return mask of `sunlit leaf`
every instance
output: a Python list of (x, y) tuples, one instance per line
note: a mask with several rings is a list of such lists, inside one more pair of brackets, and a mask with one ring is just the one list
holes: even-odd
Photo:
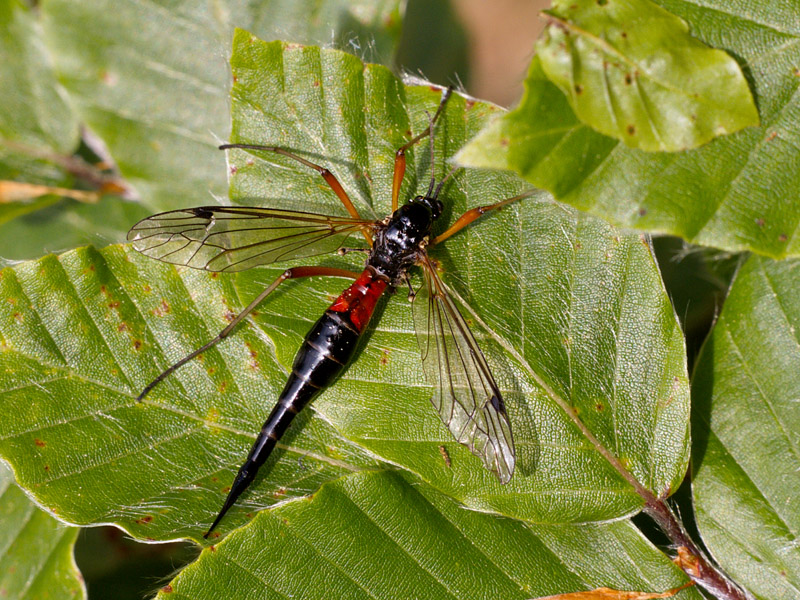
[(0, 178), (68, 187), (76, 180), (52, 159), (68, 157), (78, 150), (78, 121), (87, 126), (86, 143), (117, 164), (133, 195), (150, 209), (139, 209), (118, 198), (107, 197), (93, 209), (50, 197), (36, 203), (0, 207), (0, 258), (22, 260), (92, 242), (102, 245), (123, 241), (131, 220), (138, 220), (154, 210), (208, 202), (225, 195), (224, 155), (215, 148), (228, 135), (230, 78), (227, 60), (234, 25), (249, 26), (268, 39), (282, 37), (299, 42), (338, 46), (378, 62), (390, 63), (400, 36), (404, 3), (397, 0), (273, 0), (256, 3), (214, 3), (186, 0), (171, 3), (97, 0), (40, 2), (33, 11), (17, 0), (0, 1), (0, 155)]
[(800, 49), (795, 34), (784, 26), (795, 18), (781, 2), (735, 3), (719, 0), (694, 3), (677, 0), (660, 0), (658, 4), (688, 22), (694, 37), (737, 58), (750, 84), (761, 118), (761, 125), (718, 138), (698, 149), (677, 153), (655, 153), (632, 149), (591, 129), (576, 117), (563, 93), (545, 76), (538, 56), (531, 63), (523, 99), (516, 109), (487, 126), (457, 158), (467, 166), (500, 168), (514, 171), (533, 184), (551, 191), (559, 200), (624, 227), (675, 234), (694, 243), (735, 251), (750, 250), (773, 257), (800, 255), (800, 207), (797, 192), (800, 187), (800, 133), (798, 129), (796, 88)]
[[(379, 306), (377, 317), (351, 367), (296, 422), (253, 486), (226, 518), (221, 534), (240, 525), (262, 507), (314, 492), (324, 482), (354, 471), (389, 468), (387, 462), (408, 469), (468, 506), (542, 522), (601, 521), (634, 513), (643, 501), (587, 438), (588, 433), (646, 487), (659, 494), (676, 487), (687, 465), (688, 399), (683, 340), (646, 240), (617, 231), (539, 194), (483, 219), (430, 252), (443, 264), (444, 276), (471, 325), (505, 395), (517, 446), (517, 472), (505, 487), (450, 436), (430, 404), (412, 324), (411, 309), (402, 291)], [(133, 399), (159, 372), (211, 338), (285, 268), (255, 269), (232, 276), (176, 268), (136, 254), (130, 248), (110, 247), (102, 251), (83, 249), (4, 270), (0, 279), (0, 405), (9, 417), (0, 419), (0, 453), (14, 464), (20, 482), (45, 504), (74, 523), (115, 522), (142, 538), (198, 537), (212, 520), (237, 469), (280, 390), (303, 335), (347, 283), (324, 278), (286, 283), (233, 336), (159, 385), (141, 405)], [(280, 144), (331, 167), (363, 215), (387, 215), (395, 150), (413, 133), (423, 129), (440, 99), (441, 90), (401, 85), (385, 67), (367, 66), (345, 53), (259, 41), (240, 31), (234, 52), (234, 140)], [(230, 153), (231, 197), (236, 202), (345, 214), (340, 202), (317, 173), (283, 157), (238, 151)], [(508, 175), (466, 170), (444, 189), (446, 222), (468, 208), (517, 194), (525, 186)], [(449, 169), (445, 162), (498, 108), (453, 96), (436, 133), (435, 172), (439, 178)], [(428, 186), (431, 169), (427, 147), (411, 148), (403, 199)], [(322, 263), (358, 269), (359, 257), (322, 257)]]
[(326, 44), (338, 38), (343, 44), (352, 39), (357, 46), (360, 35), (376, 44), (375, 56), (388, 62), (399, 34), (401, 2), (394, 0), (348, 2), (341, 0), (309, 1), (273, 0), (255, 5), (237, 4), (223, 7), (197, 0), (181, 0), (168, 6), (125, 0), (93, 0), (89, 1), (51, 0), (44, 5), (43, 20), (47, 45), (54, 58), (60, 79), (71, 95), (81, 117), (104, 142), (121, 171), (150, 209), (164, 209), (214, 201), (212, 195), (225, 195), (224, 155), (215, 148), (228, 136), (230, 71), (226, 59), (234, 26), (250, 27), (269, 40), (280, 36), (298, 42)]
[(758, 114), (746, 81), (736, 61), (724, 51), (710, 48), (690, 35), (686, 23), (648, 0), (555, 0), (550, 10), (546, 11), (550, 21), (537, 45), (537, 52), (544, 72), (563, 92), (580, 120), (599, 132), (616, 138), (631, 147), (649, 151), (676, 151), (697, 147), (716, 137), (758, 124)]
[[(234, 589), (238, 597), (279, 598), (293, 597), (392, 598), (499, 598), (523, 600), (565, 588), (580, 589), (608, 582), (621, 587), (674, 588), (686, 578), (627, 522), (598, 525), (527, 526), (518, 522), (464, 510), (442, 494), (396, 473), (355, 474), (323, 487), (312, 499), (292, 502), (263, 512), (251, 523), (206, 552), (158, 594), (159, 600), (178, 597), (190, 599), (228, 597)], [(686, 600), (702, 598), (696, 590), (686, 590), (675, 598)], [(648, 563), (646, 575), (635, 565)]]

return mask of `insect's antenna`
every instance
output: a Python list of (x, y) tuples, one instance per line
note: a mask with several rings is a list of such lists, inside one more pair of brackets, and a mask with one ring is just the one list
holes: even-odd
[[(425, 197), (431, 197), (435, 184), (435, 167), (434, 169), (435, 154), (434, 121), (428, 113), (429, 120), (430, 140), (430, 155), (431, 175), (431, 179), (428, 191)], [(440, 105), (439, 111), (444, 102), (444, 100)], [(439, 112), (437, 111), (437, 117)]]
[(440, 103), (432, 119), (429, 114), (429, 126), (428, 130), (430, 137), (431, 173), (431, 180), (426, 197), (430, 197), (433, 192), (435, 184), (434, 157), (435, 150), (434, 139), (434, 126), (442, 113), (447, 102), (453, 91), (453, 86), (449, 86), (443, 93)]
[(437, 199), (442, 189), (445, 184), (454, 173), (464, 167), (456, 165), (450, 171), (439, 183), (432, 197), (434, 200)]

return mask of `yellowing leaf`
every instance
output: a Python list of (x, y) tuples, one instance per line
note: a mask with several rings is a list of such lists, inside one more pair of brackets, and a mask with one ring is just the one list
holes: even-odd
[(537, 47), (545, 74), (565, 93), (578, 118), (599, 132), (617, 138), (629, 146), (649, 151), (675, 151), (697, 147), (716, 137), (758, 124), (758, 113), (746, 81), (736, 61), (724, 51), (711, 48), (691, 36), (685, 22), (648, 0), (556, 0), (548, 13), (550, 21)]

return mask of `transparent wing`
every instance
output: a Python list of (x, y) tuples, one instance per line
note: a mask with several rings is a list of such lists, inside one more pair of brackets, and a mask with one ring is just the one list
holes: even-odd
[(434, 388), (433, 405), (457, 441), (467, 447), (483, 461), (485, 467), (496, 474), (501, 483), (507, 483), (512, 477), (515, 466), (515, 451), (511, 429), (503, 399), (483, 354), (463, 317), (452, 300), (429, 258), (425, 256), (422, 261), (425, 283), (413, 302), (415, 326), (426, 376)]
[(332, 252), (340, 248), (352, 233), (371, 229), (375, 222), (271, 208), (210, 206), (177, 210), (153, 215), (142, 220), (131, 228), (127, 236), (136, 250), (148, 256), (165, 262), (213, 271), (238, 271), (259, 265)]

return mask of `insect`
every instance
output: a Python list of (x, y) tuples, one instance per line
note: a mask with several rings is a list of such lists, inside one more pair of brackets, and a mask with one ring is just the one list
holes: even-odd
[[(426, 248), (440, 243), (482, 215), (531, 194), (525, 194), (467, 211), (448, 229), (434, 238), (430, 230), (444, 207), (438, 196), (455, 168), (437, 184), (433, 172), (433, 130), (453, 90), (448, 87), (426, 129), (396, 151), (392, 187), (392, 214), (380, 221), (362, 219), (341, 184), (329, 170), (281, 147), (234, 143), (221, 145), (219, 149), (239, 149), (277, 153), (317, 171), (345, 206), (350, 218), (270, 208), (213, 206), (170, 211), (145, 218), (130, 230), (128, 238), (138, 252), (165, 262), (217, 272), (233, 272), (260, 265), (336, 251), (342, 254), (355, 251), (367, 252), (366, 263), (361, 273), (323, 266), (294, 267), (286, 270), (223, 329), (215, 338), (165, 370), (140, 393), (139, 401), (175, 370), (227, 337), (236, 325), (284, 281), (311, 276), (345, 277), (355, 280), (327, 309), (307, 334), (295, 358), (287, 382), (232, 485), (219, 514), (203, 537), (207, 537), (250, 484), (296, 415), (344, 370), (369, 322), (378, 301), (383, 294), (407, 284), (414, 307), (414, 321), (426, 376), (433, 386), (432, 404), (457, 441), (470, 449), (505, 484), (515, 471), (515, 453), (511, 429), (502, 396), (481, 350), (440, 277)], [(429, 135), (431, 139), (431, 178), (427, 192), (398, 207), (399, 194), (406, 168), (405, 151)], [(421, 266), (425, 283), (415, 295), (410, 283), (409, 269)], [(361, 233), (369, 246), (362, 249), (342, 247), (350, 235)]]

